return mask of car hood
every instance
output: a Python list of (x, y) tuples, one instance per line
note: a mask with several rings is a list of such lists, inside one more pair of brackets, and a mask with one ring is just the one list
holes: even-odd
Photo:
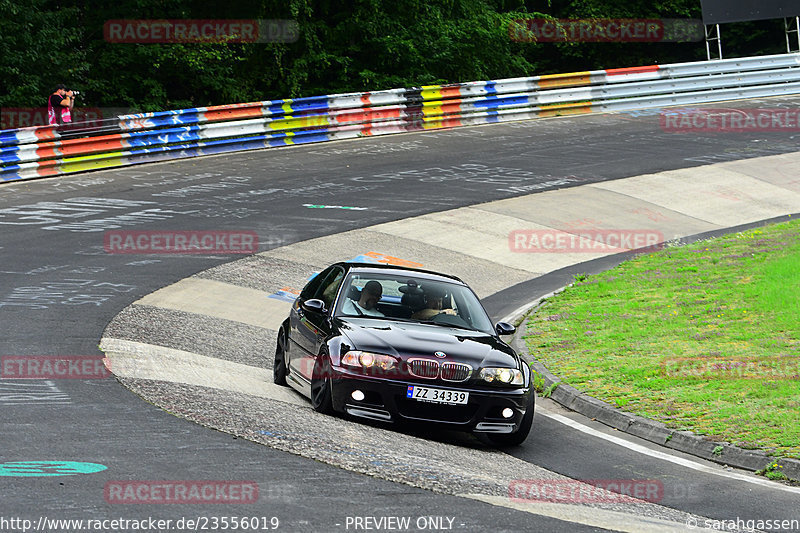
[(474, 368), (495, 366), (518, 368), (518, 358), (513, 350), (494, 336), (481, 332), (421, 323), (392, 321), (366, 318), (338, 318), (337, 325), (349, 349), (355, 349), (397, 356), (404, 360), (413, 357), (425, 357), (435, 359), (434, 352), (443, 352), (447, 355), (440, 360), (470, 363)]

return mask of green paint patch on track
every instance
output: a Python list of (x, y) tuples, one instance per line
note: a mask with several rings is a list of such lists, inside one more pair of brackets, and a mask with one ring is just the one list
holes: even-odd
[(565, 383), (623, 410), (662, 422), (672, 429), (693, 431), (714, 441), (726, 441), (743, 448), (764, 450), (777, 456), (800, 457), (800, 255), (800, 221), (791, 221), (683, 246), (669, 246), (653, 254), (640, 256), (598, 276), (576, 276), (576, 283), (546, 302), (528, 318), (525, 338), (530, 352)]

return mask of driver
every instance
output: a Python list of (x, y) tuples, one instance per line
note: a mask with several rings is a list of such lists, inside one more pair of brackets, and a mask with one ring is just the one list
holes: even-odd
[(347, 298), (342, 308), (343, 312), (349, 315), (384, 317), (385, 315), (376, 309), (375, 307), (382, 296), (382, 286), (378, 281), (372, 280), (367, 282), (361, 291), (359, 301), (355, 302), (351, 299)]
[(425, 289), (424, 298), (426, 307), (412, 315), (411, 318), (415, 320), (428, 320), (439, 314), (445, 314), (456, 315), (456, 311), (450, 308), (446, 309), (442, 309), (444, 294), (445, 296), (445, 291), (438, 287), (430, 287)]

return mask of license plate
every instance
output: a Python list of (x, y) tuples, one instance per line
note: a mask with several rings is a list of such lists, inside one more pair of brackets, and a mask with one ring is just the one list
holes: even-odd
[(415, 386), (408, 386), (407, 391), (407, 398), (415, 399), (419, 401), (436, 403), (451, 404), (457, 405), (462, 404), (468, 404), (469, 392), (456, 391)]

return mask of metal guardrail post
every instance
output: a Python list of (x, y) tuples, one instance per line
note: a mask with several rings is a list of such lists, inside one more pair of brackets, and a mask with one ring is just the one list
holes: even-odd
[(707, 58), (709, 61), (713, 59), (711, 57), (710, 44), (711, 42), (716, 41), (718, 50), (718, 57), (715, 59), (722, 60), (721, 34), (719, 24), (715, 24), (713, 25), (705, 25), (705, 37), (707, 53)]
[[(800, 52), (800, 15), (793, 18), (784, 18), (785, 34), (786, 37), (787, 53), (796, 53)], [(795, 34), (797, 41), (797, 49), (793, 50), (791, 45), (792, 41), (789, 35), (793, 33)]]

